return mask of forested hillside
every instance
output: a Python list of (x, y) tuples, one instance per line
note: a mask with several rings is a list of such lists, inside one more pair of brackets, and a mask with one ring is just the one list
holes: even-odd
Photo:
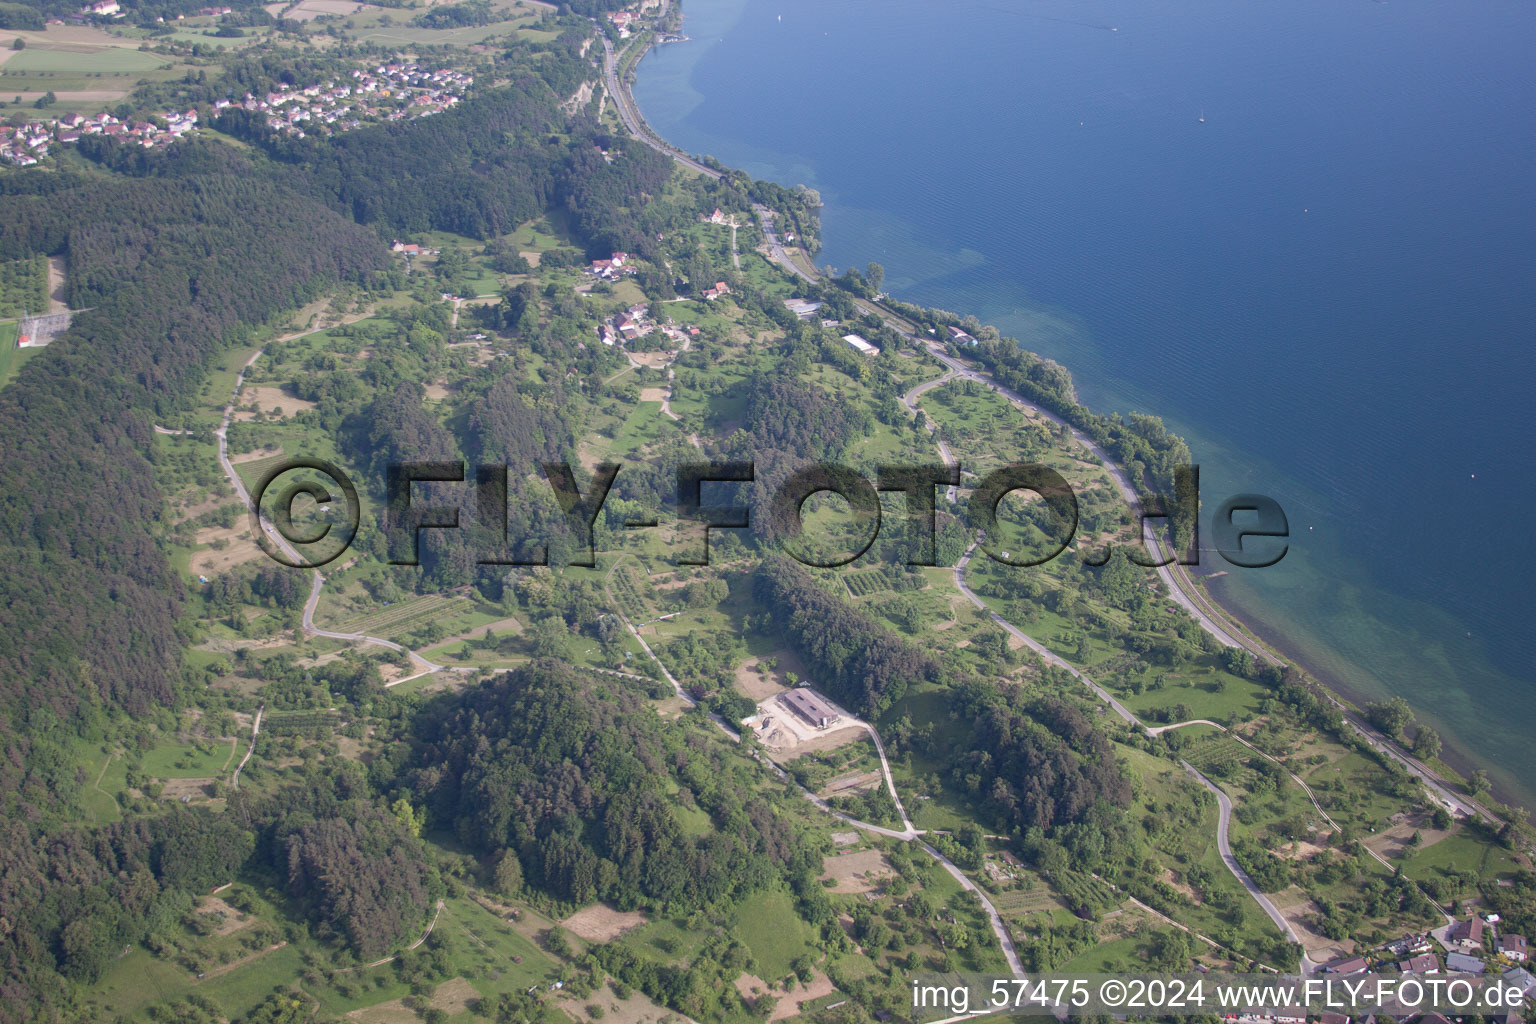
[[(768, 805), (729, 784), (739, 768), (724, 761), (721, 750), (690, 741), (679, 727), (663, 725), (636, 694), (554, 662), (538, 662), (425, 709), (420, 736), (419, 766), (407, 777), (411, 790), (426, 801), (435, 819), (503, 865), (513, 863), (526, 883), (579, 906), (598, 898), (626, 907), (645, 906), (684, 912), (739, 897), (765, 885), (806, 856), (793, 832)], [(705, 836), (687, 836), (674, 817), (676, 785), (686, 786), (694, 802), (720, 826)]]

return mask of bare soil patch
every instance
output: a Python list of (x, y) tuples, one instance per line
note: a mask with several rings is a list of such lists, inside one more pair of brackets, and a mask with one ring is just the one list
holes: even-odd
[(776, 704), (767, 709), (771, 721), (767, 732), (759, 734), (765, 745), (771, 748), (772, 756), (779, 760), (789, 760), (804, 754), (835, 749), (863, 738), (866, 734), (863, 728), (856, 726), (839, 728), (807, 738), (802, 738), (784, 727), (784, 718), (793, 713)]
[(1272, 851), (1275, 856), (1281, 859), (1297, 861), (1310, 861), (1320, 854), (1325, 853), (1325, 847), (1303, 840), (1299, 840), (1284, 845)]
[(669, 397), (669, 389), (665, 387), (647, 387), (640, 390), (640, 401), (645, 402), (665, 402)]
[(842, 894), (854, 894), (874, 891), (896, 874), (880, 850), (871, 849), (838, 855), (824, 856), (822, 877), (833, 879), (836, 883), (833, 891)]
[(643, 366), (650, 368), (663, 368), (676, 358), (676, 353), (665, 351), (654, 351), (652, 352), (630, 353), (630, 358)]
[(261, 556), (262, 552), (250, 534), (249, 524), (242, 522), (237, 526), (230, 528), (211, 527), (198, 530), (195, 536), (196, 542), (201, 545), (210, 545), (223, 541), (220, 547), (208, 547), (194, 552), (189, 559), (189, 568), (194, 574), (212, 576)]
[(424, 391), (426, 399), (434, 401), (441, 401), (447, 398), (451, 393), (450, 389), (439, 383), (433, 383), (425, 386)]
[(282, 454), (282, 449), (278, 446), (265, 446), (265, 447), (248, 452), (230, 456), (229, 461), (233, 464), (237, 465), (252, 462)]
[(776, 658), (776, 668), (768, 669), (764, 659), (755, 656), (747, 658), (735, 671), (735, 682), (738, 690), (749, 698), (759, 702), (770, 699), (790, 688), (786, 673), (792, 672), (803, 676), (803, 666), (794, 654), (786, 650), (778, 650), (768, 657)]
[(290, 10), (285, 11), (290, 5), (286, 3), (276, 3), (265, 5), (263, 9), (274, 17), (281, 15), (288, 20), (304, 22), (325, 15), (348, 15), (364, 13), (382, 9), (374, 5), (348, 0), (304, 0)]
[[(1315, 961), (1324, 962), (1351, 954), (1355, 951), (1355, 943), (1351, 940), (1333, 940), (1314, 930), (1312, 923), (1322, 917), (1322, 908), (1313, 900), (1306, 897), (1302, 891), (1293, 887), (1275, 899), (1282, 916), (1292, 925), (1308, 955)], [(1288, 905), (1279, 905), (1285, 897), (1304, 897)]]
[(224, 914), (223, 920), (214, 929), (214, 935), (224, 936), (254, 924), (255, 918), (236, 909), (215, 895), (203, 896), (196, 907), (196, 912), (200, 915)]
[(560, 922), (565, 928), (581, 938), (598, 943), (608, 942), (646, 923), (649, 919), (639, 911), (623, 912), (602, 904), (597, 904), (579, 911)]
[[(255, 403), (260, 412), (285, 418), (290, 417), (302, 411), (317, 408), (315, 403), (288, 394), (279, 387), (271, 385), (246, 385), (236, 402), (242, 407)], [(233, 422), (246, 422), (256, 419), (256, 413), (243, 408), (237, 408), (232, 417)]]
[(800, 1015), (802, 1005), (831, 994), (836, 990), (835, 986), (825, 974), (818, 969), (814, 969), (811, 982), (798, 987), (792, 992), (781, 995), (768, 1021), (776, 1021)]
[(1421, 834), (1419, 849), (1426, 848), (1452, 835), (1456, 830), (1455, 826), (1445, 830), (1434, 829), (1429, 823), (1429, 815), (1421, 814), (1400, 821), (1389, 828), (1362, 841), (1368, 849), (1390, 860), (1403, 857), (1411, 851), (1410, 841), (1415, 831)]
[(879, 771), (851, 772), (834, 778), (821, 788), (818, 795), (824, 798), (847, 795), (866, 790), (877, 789), (882, 783), (883, 777)]
[[(68, 307), (64, 299), (65, 277), (65, 262), (63, 256), (52, 256), (47, 259), (48, 271), (49, 313), (62, 313), (67, 311)], [(11, 51), (5, 51), (8, 57)]]

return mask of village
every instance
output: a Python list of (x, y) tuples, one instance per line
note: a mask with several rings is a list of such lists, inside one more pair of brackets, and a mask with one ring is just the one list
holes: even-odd
[[(446, 68), (429, 70), (416, 63), (390, 63), (352, 71), (349, 77), (303, 86), (281, 84), (261, 97), (247, 93), (241, 100), (221, 99), (212, 105), (217, 113), (233, 107), (265, 114), (267, 125), (275, 131), (300, 139), (312, 134), (339, 134), (372, 123), (427, 116), (450, 108), (460, 102), (473, 81), (472, 75)], [(32, 167), (48, 156), (52, 145), (77, 143), (83, 136), (98, 135), (150, 149), (166, 146), (195, 132), (201, 126), (198, 110), (164, 111), (143, 120), (124, 120), (106, 112), (88, 117), (75, 113), (52, 119), (38, 119), (17, 127), (0, 127), (0, 161), (19, 167)]]
[(335, 134), (360, 128), (366, 123), (425, 116), (451, 108), (460, 102), (473, 80), (471, 75), (449, 69), (428, 70), (417, 63), (393, 63), (378, 66), (371, 71), (352, 70), (349, 81), (334, 79), (300, 88), (281, 84), (262, 98), (247, 94), (238, 104), (223, 99), (214, 105), (218, 110), (236, 105), (248, 111), (265, 113), (268, 126), (279, 132), (302, 138), (315, 133)]

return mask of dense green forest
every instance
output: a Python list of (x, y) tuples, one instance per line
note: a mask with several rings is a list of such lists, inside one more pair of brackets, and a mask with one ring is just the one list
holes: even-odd
[[(513, 863), (526, 883), (579, 907), (599, 898), (626, 909), (643, 905), (683, 912), (732, 900), (763, 886), (793, 865), (809, 865), (794, 833), (767, 804), (748, 795), (717, 744), (703, 744), (646, 713), (644, 698), (554, 662), (542, 661), (424, 709), (420, 724), (418, 765), (405, 778), (410, 789), (438, 821), (503, 865)], [(680, 785), (720, 828), (704, 836), (686, 836), (672, 813)]]

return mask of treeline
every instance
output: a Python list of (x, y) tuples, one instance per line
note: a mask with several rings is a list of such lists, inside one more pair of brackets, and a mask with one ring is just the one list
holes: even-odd
[[(647, 710), (644, 699), (606, 679), (594, 679), (555, 661), (543, 660), (427, 706), (417, 728), (415, 766), (399, 780), (439, 826), (453, 829), (464, 843), (494, 859), (502, 888), (529, 887), (576, 906), (602, 898), (626, 909), (642, 905), (677, 913), (728, 902), (770, 883), (791, 865), (813, 860), (789, 825), (733, 775), (740, 771)], [(702, 837), (685, 834), (671, 809), (681, 799), (708, 813), (717, 827)], [(670, 779), (682, 790), (668, 793)]]
[(799, 564), (784, 556), (766, 555), (754, 574), (753, 595), (760, 607), (773, 610), (773, 622), (813, 674), (813, 680), (841, 704), (862, 715), (877, 717), (903, 696), (911, 684), (925, 680), (938, 681), (942, 673), (937, 661), (901, 640), (864, 612), (826, 592)]

